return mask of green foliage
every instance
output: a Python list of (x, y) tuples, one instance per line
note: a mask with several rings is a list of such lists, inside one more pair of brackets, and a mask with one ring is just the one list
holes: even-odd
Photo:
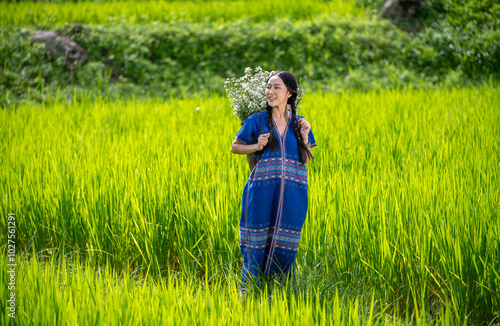
[(32, 44), (29, 37), (18, 28), (14, 29), (0, 28), (0, 61), (0, 99), (4, 105), (9, 97), (17, 99), (26, 99), (29, 95), (31, 99), (41, 99), (44, 86), (51, 83), (60, 83), (67, 78), (64, 69), (64, 61), (60, 59), (55, 59), (50, 61), (45, 58), (45, 46), (42, 44)]
[(453, 27), (457, 27), (461, 29), (469, 29), (500, 28), (500, 3), (496, 0), (459, 0), (434, 0), (432, 2), (433, 6), (443, 10)]
[(405, 88), (409, 85), (426, 88), (437, 86), (485, 82), (500, 75), (500, 29), (465, 30), (456, 29), (446, 20), (416, 35), (409, 35), (388, 22), (338, 19), (333, 17), (310, 21), (279, 20), (254, 24), (248, 20), (219, 24), (181, 21), (140, 25), (107, 25), (90, 27), (90, 31), (72, 35), (65, 26), (60, 28), (61, 32), (72, 37), (89, 52), (91, 61), (81, 69), (69, 70), (61, 58), (48, 60), (44, 54), (44, 46), (39, 44), (32, 46), (28, 35), (18, 28), (8, 27), (0, 28), (4, 41), (0, 49), (3, 71), (1, 83), (0, 103), (5, 106), (10, 100), (21, 101), (26, 97), (37, 100), (58, 97), (72, 98), (74, 89), (116, 98), (151, 95), (164, 97), (202, 93), (223, 92), (223, 83), (226, 78), (242, 75), (245, 68), (260, 66), (267, 70), (289, 70), (297, 76), (307, 76), (306, 89), (321, 88), (325, 91), (339, 91), (352, 88), (363, 89)]

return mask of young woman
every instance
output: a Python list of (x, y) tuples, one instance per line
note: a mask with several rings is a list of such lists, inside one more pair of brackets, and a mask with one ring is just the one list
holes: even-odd
[[(262, 276), (288, 275), (294, 265), (302, 228), (308, 208), (308, 192), (306, 164), (312, 159), (313, 154), (311, 148), (316, 145), (309, 122), (302, 117), (296, 115), (297, 82), (289, 72), (281, 71), (272, 75), (267, 82), (266, 97), (267, 101), (266, 110), (255, 114), (246, 119), (232, 144), (231, 151), (236, 154), (247, 154), (263, 150), (260, 160), (252, 171), (244, 188), (240, 224), (240, 247), (243, 258), (242, 292), (244, 292), (249, 281)], [(290, 109), (286, 109), (289, 103)]]

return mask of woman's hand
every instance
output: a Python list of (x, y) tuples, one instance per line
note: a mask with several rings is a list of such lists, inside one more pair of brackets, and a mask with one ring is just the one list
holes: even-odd
[(258, 151), (262, 150), (267, 144), (270, 136), (270, 133), (264, 133), (266, 134), (261, 134), (258, 139)]
[(251, 144), (244, 144), (239, 141), (236, 138), (233, 142), (231, 146), (231, 152), (235, 154), (247, 154), (262, 150), (267, 144), (270, 136), (270, 132), (265, 134), (261, 134), (258, 139), (257, 143)]
[(308, 136), (310, 129), (311, 131), (311, 127), (310, 123), (303, 118), (300, 118), (298, 122), (299, 124), (299, 129), (303, 139), (306, 144), (308, 141)]

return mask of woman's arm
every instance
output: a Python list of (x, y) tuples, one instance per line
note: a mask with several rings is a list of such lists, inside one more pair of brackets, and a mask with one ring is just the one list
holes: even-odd
[(237, 140), (234, 140), (231, 146), (231, 152), (235, 154), (245, 154), (252, 153), (258, 151), (258, 143), (247, 145), (242, 143)]
[(235, 139), (232, 144), (231, 148), (231, 152), (235, 154), (246, 154), (251, 153), (262, 150), (267, 144), (270, 133), (266, 133), (268, 134), (261, 134), (258, 139), (258, 142), (254, 144), (246, 145)]
[[(306, 162), (303, 164), (305, 164), (309, 163), (313, 156), (313, 152), (311, 148), (312, 147), (308, 147), (307, 149), (309, 152), (311, 156), (307, 156)], [(304, 142), (307, 146), (309, 142), (309, 141), (307, 137), (304, 140)]]
[[(300, 133), (301, 133), (304, 142), (307, 146), (309, 144), (309, 140), (308, 136), (309, 132), (311, 129), (311, 127), (309, 123), (306, 119), (302, 118), (300, 118), (298, 122), (299, 122)], [(312, 149), (308, 146), (308, 149), (307, 149), (311, 155), (311, 157), (307, 157), (305, 164), (309, 163), (313, 155)]]

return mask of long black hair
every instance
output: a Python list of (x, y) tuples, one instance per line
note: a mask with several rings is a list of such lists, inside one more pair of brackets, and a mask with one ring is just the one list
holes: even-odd
[[(279, 71), (272, 74), (267, 80), (268, 82), (271, 77), (276, 76), (280, 77), (283, 81), (288, 90), (292, 95), (288, 98), (287, 102), (290, 106), (290, 112), (295, 136), (297, 140), (300, 160), (303, 165), (307, 160), (313, 158), (306, 144), (304, 144), (303, 138), (300, 132), (296, 116), (296, 102), (298, 85), (295, 79), (291, 73), (287, 71)], [(273, 131), (274, 125), (272, 118), (272, 108), (266, 101), (266, 110), (268, 122), (271, 131), (268, 143), (271, 150), (279, 149), (279, 142), (276, 135)]]

